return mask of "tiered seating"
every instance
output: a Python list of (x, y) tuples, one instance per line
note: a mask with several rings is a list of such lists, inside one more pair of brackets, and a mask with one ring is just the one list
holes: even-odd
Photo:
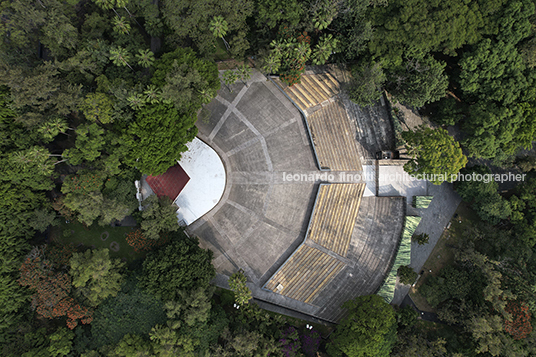
[(307, 238), (341, 256), (346, 257), (346, 256), (351, 239), (362, 196), (365, 188), (365, 183), (359, 184), (332, 184), (320, 186)]
[(285, 93), (304, 111), (305, 111), (320, 104), (333, 97), (339, 93), (339, 83), (333, 76), (328, 73), (321, 73), (323, 74), (305, 75), (301, 75), (301, 82), (289, 87), (278, 79), (275, 80), (280, 87), (284, 89)]
[(355, 130), (352, 126), (344, 108), (341, 102), (336, 101), (315, 112), (307, 118), (320, 166), (335, 171), (358, 171), (362, 170), (360, 155), (357, 142), (355, 138)]
[(317, 249), (302, 244), (267, 283), (264, 288), (291, 298), (308, 303), (315, 299), (318, 294), (332, 278), (344, 268), (344, 263)]

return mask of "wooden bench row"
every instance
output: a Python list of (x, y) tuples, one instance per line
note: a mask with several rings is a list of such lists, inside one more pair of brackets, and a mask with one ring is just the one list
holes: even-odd
[(323, 252), (317, 249), (302, 244), (296, 251), (284, 264), (280, 270), (271, 278), (265, 286), (269, 290), (306, 303), (311, 303), (317, 296), (331, 279), (344, 268), (345, 264)]
[(353, 129), (343, 104), (338, 100), (326, 106), (307, 117), (319, 162), (321, 167), (328, 168), (333, 171), (361, 171), (362, 168), (358, 144), (355, 138), (355, 129)]
[(313, 75), (302, 75), (301, 82), (290, 87), (285, 85), (279, 79), (277, 82), (302, 110), (306, 111), (307, 109), (315, 106), (333, 97), (339, 93), (339, 84), (336, 79), (332, 77), (328, 72), (323, 74)]
[(321, 185), (319, 191), (316, 202), (307, 237), (309, 239), (341, 256), (346, 257), (359, 210), (361, 200), (365, 187), (365, 183), (359, 184), (339, 184)]

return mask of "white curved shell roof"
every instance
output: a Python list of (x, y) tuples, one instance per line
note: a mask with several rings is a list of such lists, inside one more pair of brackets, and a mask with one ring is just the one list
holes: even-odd
[(189, 181), (177, 197), (174, 203), (180, 208), (177, 212), (177, 216), (181, 225), (189, 225), (208, 212), (217, 205), (224, 192), (226, 181), (226, 175), (223, 163), (217, 153), (209, 146), (196, 137), (193, 141), (187, 144), (189, 150), (183, 154), (179, 163), (190, 178)]

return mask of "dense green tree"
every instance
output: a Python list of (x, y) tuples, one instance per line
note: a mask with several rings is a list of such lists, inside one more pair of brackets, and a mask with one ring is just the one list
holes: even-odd
[(245, 63), (240, 66), (239, 66), (237, 70), (241, 81), (247, 86), (247, 80), (249, 80), (251, 76), (251, 68)]
[(52, 157), (46, 148), (39, 146), (34, 146), (30, 148), (22, 151), (16, 151), (8, 155), (7, 159), (1, 160), (3, 167), (1, 170), (3, 176), (0, 181), (9, 182), (34, 190), (49, 190), (53, 187), (54, 167), (56, 159)]
[(117, 47), (110, 49), (110, 60), (117, 66), (121, 67), (128, 66), (132, 71), (133, 69), (129, 63), (130, 59), (130, 54), (127, 49), (120, 47)]
[(57, 135), (61, 133), (65, 133), (69, 128), (67, 123), (65, 119), (60, 117), (55, 117), (41, 124), (37, 130), (41, 135), (44, 142), (49, 142), (53, 140)]
[(166, 318), (162, 303), (152, 295), (145, 292), (136, 287), (136, 281), (132, 280), (125, 284), (121, 292), (114, 297), (110, 297), (100, 304), (95, 311), (94, 320), (91, 325), (91, 348), (98, 348), (105, 345), (113, 345), (117, 343), (127, 334), (145, 336), (149, 333), (152, 327), (165, 322)]
[(255, 331), (245, 331), (233, 334), (226, 330), (222, 336), (222, 344), (215, 347), (211, 354), (216, 357), (235, 356), (239, 357), (258, 356), (269, 356), (279, 352), (280, 348), (274, 339), (263, 335)]
[(465, 53), (459, 64), (461, 68), (460, 79), (461, 88), (465, 94), (481, 99), (488, 100), (499, 101), (505, 104), (510, 104), (516, 102), (525, 89), (529, 84), (523, 72), (525, 68), (523, 62), (514, 45), (507, 43), (493, 43), (491, 39), (487, 38), (482, 40), (475, 46), (473, 51)]
[[(152, 79), (152, 83), (162, 89), (161, 99), (173, 103), (178, 111), (182, 113), (186, 113), (199, 110), (203, 104), (208, 103), (216, 94), (220, 87), (217, 68), (214, 62), (204, 59), (199, 59), (191, 49), (178, 48), (177, 50), (163, 55), (159, 60), (155, 62), (155, 72)], [(201, 94), (208, 92), (209, 96)]]
[(338, 5), (335, 1), (323, 0), (314, 0), (309, 2), (308, 13), (314, 29), (321, 31), (327, 29), (337, 15), (338, 13)]
[(333, 27), (341, 34), (340, 38), (341, 42), (341, 48), (344, 55), (347, 60), (353, 60), (365, 50), (369, 41), (373, 35), (373, 28), (370, 16), (366, 13), (369, 6), (381, 6), (384, 4), (377, 4), (381, 1), (357, 0), (347, 0), (341, 2), (337, 21), (333, 21)]
[(463, 299), (471, 292), (470, 288), (471, 278), (468, 272), (459, 268), (451, 266), (447, 266), (440, 271), (439, 276), (433, 276), (428, 278), (425, 283), (419, 288), (419, 292), (424, 296), (430, 305), (434, 307), (446, 300), (452, 298)]
[(352, 101), (361, 106), (367, 106), (372, 105), (379, 100), (382, 94), (382, 87), (386, 79), (386, 77), (380, 63), (376, 63), (372, 62), (353, 67), (351, 72), (352, 74), (352, 78), (349, 90), (349, 96)]
[(198, 240), (186, 237), (181, 231), (180, 233), (169, 234), (171, 242), (167, 245), (154, 251), (149, 252), (143, 264), (143, 274), (139, 282), (151, 293), (159, 297), (165, 301), (173, 299), (178, 290), (190, 291), (199, 287), (207, 287), (209, 282), (216, 274), (211, 262), (212, 256), (212, 251), (201, 249), (198, 245)]
[(75, 147), (64, 151), (63, 156), (68, 159), (72, 165), (77, 165), (84, 161), (91, 162), (97, 159), (101, 154), (101, 150), (105, 147), (104, 130), (97, 123), (93, 123), (91, 124), (84, 124), (79, 126), (76, 130), (76, 138)]
[(252, 297), (250, 289), (246, 286), (247, 278), (242, 271), (238, 271), (229, 277), (229, 286), (235, 295), (235, 300), (238, 305), (243, 306), (247, 304)]
[(186, 143), (194, 139), (197, 133), (197, 129), (194, 124), (197, 119), (194, 113), (180, 114), (172, 104), (157, 104), (155, 105), (146, 105), (136, 113), (136, 120), (127, 130), (124, 140), (124, 145), (127, 152), (126, 162), (133, 167), (137, 167), (141, 172), (153, 175), (163, 174), (181, 158), (181, 153), (187, 151)]
[(296, 0), (285, 1), (281, 0), (274, 1), (264, 0), (259, 0), (256, 4), (256, 12), (255, 17), (258, 27), (270, 30), (276, 28), (280, 25), (288, 26), (290, 29), (297, 29), (304, 15), (304, 9), (302, 4)]
[(143, 231), (143, 237), (150, 239), (159, 239), (162, 233), (177, 231), (180, 227), (178, 223), (178, 219), (176, 214), (178, 207), (173, 203), (169, 197), (165, 196), (158, 198), (155, 194), (147, 198), (143, 201), (144, 209), (142, 212), (142, 218), (141, 227)]
[(311, 58), (314, 65), (322, 65), (326, 63), (332, 54), (337, 49), (339, 41), (338, 39), (333, 37), (330, 33), (329, 35), (325, 35), (321, 36), (318, 42), (315, 46), (312, 52)]
[(87, 299), (92, 306), (96, 306), (109, 296), (116, 296), (120, 290), (122, 281), (122, 277), (120, 270), (124, 264), (121, 263), (119, 259), (110, 259), (108, 249), (99, 249), (97, 250), (88, 250), (83, 253), (73, 253), (70, 262), (70, 269), (69, 273), (72, 277), (72, 285), (76, 288), (77, 292)]
[(221, 16), (228, 25), (227, 34), (239, 33), (247, 28), (246, 19), (252, 14), (253, 8), (253, 2), (249, 0), (228, 0), (224, 1), (208, 0), (190, 0), (186, 1), (170, 0), (163, 0), (161, 4), (164, 22), (173, 32), (177, 43), (183, 43), (190, 39), (203, 55), (213, 53), (215, 48), (215, 38), (211, 29), (210, 23), (216, 17)]
[[(479, 166), (474, 166), (460, 170), (460, 180), (457, 180), (454, 184), (455, 189), (464, 201), (469, 202), (475, 201), (478, 202), (484, 198), (492, 195), (498, 191), (498, 183), (491, 179), (491, 170), (485, 166), (477, 165)], [(483, 179), (479, 180), (475, 179), (478, 174), (482, 177), (488, 176), (490, 180)], [(462, 179), (466, 177), (471, 177), (472, 178), (469, 180)], [(473, 173), (475, 178), (473, 180)]]
[(142, 50), (140, 49), (136, 55), (136, 58), (139, 65), (145, 68), (149, 67), (153, 64), (155, 60), (154, 55), (152, 51), (148, 49)]
[(409, 285), (414, 283), (417, 277), (417, 274), (411, 267), (407, 266), (400, 266), (397, 271), (398, 276), (400, 280), (400, 283), (404, 284)]
[(409, 58), (404, 62), (404, 66), (391, 72), (388, 76), (389, 84), (388, 89), (395, 97), (399, 101), (410, 106), (421, 107), (427, 104), (438, 100), (444, 97), (446, 93), (448, 85), (448, 78), (444, 71), (446, 64), (436, 60), (430, 56), (422, 58)]
[(401, 134), (406, 142), (406, 146), (409, 154), (413, 159), (404, 165), (404, 170), (410, 174), (419, 175), (427, 175), (426, 179), (435, 184), (440, 184), (445, 181), (452, 182), (458, 173), (467, 163), (467, 159), (456, 141), (450, 136), (446, 130), (440, 128), (436, 129), (432, 129), (424, 126), (420, 126), (414, 131), (406, 131)]
[(143, 338), (139, 335), (133, 334), (126, 334), (118, 343), (113, 351), (110, 355), (114, 357), (118, 357), (145, 356), (153, 355), (152, 347), (149, 341)]
[(51, 357), (66, 356), (70, 354), (72, 347), (73, 342), (72, 341), (75, 335), (72, 331), (63, 327), (61, 327), (49, 336), (50, 344), (48, 351)]
[(80, 109), (87, 119), (94, 122), (98, 122), (102, 124), (107, 124), (112, 122), (112, 118), (111, 114), (113, 105), (113, 101), (111, 100), (109, 96), (103, 93), (88, 93), (81, 104)]
[(210, 25), (210, 29), (215, 37), (220, 38), (221, 38), (226, 47), (227, 50), (229, 50), (229, 45), (227, 41), (226, 41), (224, 37), (227, 33), (228, 29), (228, 24), (223, 17), (224, 16), (216, 16), (211, 20)]
[(9, 86), (13, 108), (20, 110), (24, 113), (20, 120), (29, 127), (42, 122), (44, 118), (43, 114), (54, 111), (60, 114), (67, 115), (74, 111), (79, 103), (79, 99), (81, 87), (77, 85), (71, 85), (63, 80), (57, 67), (50, 61), (31, 69), (25, 70), (15, 67), (0, 68), (0, 83)]
[(442, 338), (432, 341), (430, 341), (423, 336), (423, 334), (408, 334), (399, 339), (399, 342), (395, 348), (391, 356), (396, 357), (416, 356), (425, 357), (441, 357), (446, 355), (447, 351), (445, 347), (446, 341)]
[(42, 209), (37, 209), (33, 211), (33, 213), (28, 222), (28, 225), (37, 231), (44, 232), (49, 226), (54, 225), (54, 226), (59, 224), (57, 217), (56, 212), (52, 211), (47, 208), (40, 208)]
[(89, 226), (100, 216), (104, 198), (101, 192), (95, 191), (87, 194), (69, 193), (71, 194), (66, 195), (63, 201), (64, 205), (72, 211), (78, 213), (77, 218), (79, 221), (87, 226)]
[(357, 356), (370, 357), (389, 356), (390, 351), (384, 351), (388, 354), (380, 353), (385, 342), (385, 337), (396, 322), (394, 309), (388, 304), (379, 295), (368, 295), (359, 297), (353, 300), (347, 302), (342, 306), (349, 310), (349, 314), (345, 317), (332, 335), (331, 341), (328, 345), (328, 353), (332, 356), (338, 356), (359, 357)]
[(131, 27), (125, 17), (121, 17), (117, 16), (113, 19), (113, 27), (114, 31), (120, 34), (129, 34)]
[(368, 15), (375, 30), (375, 35), (369, 43), (369, 50), (376, 57), (381, 58), (387, 63), (388, 67), (400, 65), (404, 56), (413, 57), (417, 55), (441, 51), (447, 54), (454, 54), (456, 50), (467, 44), (475, 44), (484, 34), (497, 33), (498, 27), (495, 18), (497, 12), (506, 1), (474, 1), (466, 2), (452, 1), (448, 2), (416, 0), (406, 1), (390, 1), (386, 7), (369, 7)]
[(463, 104), (454, 98), (450, 96), (440, 100), (433, 105), (433, 115), (431, 118), (433, 122), (442, 125), (454, 125), (464, 118), (464, 108)]
[(235, 71), (231, 70), (227, 70), (223, 72), (222, 76), (222, 80), (225, 85), (226, 85), (230, 92), (232, 92), (231, 84), (232, 86), (238, 79), (239, 78), (237, 73)]
[(475, 166), (460, 171), (460, 180), (456, 181), (454, 186), (456, 190), (460, 195), (464, 201), (472, 203), (472, 207), (482, 219), (496, 225), (502, 219), (506, 219), (510, 217), (512, 212), (509, 202), (502, 197), (498, 192), (498, 183), (494, 181), (490, 169), (484, 166)]

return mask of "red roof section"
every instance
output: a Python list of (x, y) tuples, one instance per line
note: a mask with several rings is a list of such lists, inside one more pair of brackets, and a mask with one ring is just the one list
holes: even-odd
[(179, 194), (190, 179), (190, 178), (187, 174), (179, 164), (177, 164), (167, 170), (164, 174), (156, 176), (147, 176), (146, 181), (149, 185), (153, 191), (158, 197), (167, 196), (173, 201)]

